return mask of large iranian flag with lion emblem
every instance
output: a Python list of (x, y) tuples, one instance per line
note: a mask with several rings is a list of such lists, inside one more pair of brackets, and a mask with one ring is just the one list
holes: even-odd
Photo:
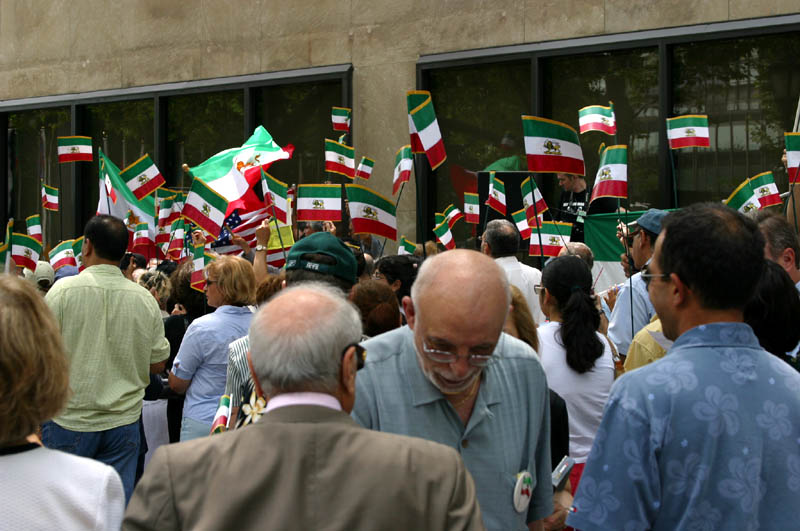
[(533, 116), (522, 116), (526, 152), (529, 172), (558, 172), (579, 175), (585, 175), (584, 162), (578, 134), (573, 128), (566, 124), (552, 120)]
[(193, 182), (182, 212), (182, 217), (195, 224), (214, 239), (218, 238), (226, 216), (225, 213), (229, 205), (226, 199), (201, 180), (196, 178)]
[(397, 240), (396, 206), (391, 200), (363, 186), (354, 184), (345, 185), (348, 200), (349, 210), (355, 234), (370, 234), (393, 240)]
[[(570, 242), (570, 236), (572, 227), (572, 223), (556, 222), (548, 222), (542, 222), (539, 229), (532, 231), (530, 241), (529, 256), (538, 256), (557, 257), (562, 247), (564, 247)], [(540, 238), (541, 240), (541, 249), (540, 246)]]
[(297, 186), (297, 221), (342, 221), (341, 210), (342, 205), (341, 198), (341, 187), (337, 184), (306, 184)]

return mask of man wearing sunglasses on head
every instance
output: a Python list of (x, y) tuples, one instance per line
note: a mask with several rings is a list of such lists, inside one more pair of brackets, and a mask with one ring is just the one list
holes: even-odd
[(543, 529), (541, 519), (552, 514), (552, 500), (548, 390), (543, 371), (534, 351), (526, 344), (501, 332), (511, 300), (506, 274), (491, 258), (475, 251), (453, 250), (432, 257), (423, 262), (409, 297), (402, 299), (409, 325), (378, 336), (364, 343), (368, 351), (366, 365), (358, 375), (356, 402), (352, 415), (362, 426), (381, 431), (415, 436), (442, 443), (457, 449), (475, 480), (477, 495), (486, 528), (493, 530)]

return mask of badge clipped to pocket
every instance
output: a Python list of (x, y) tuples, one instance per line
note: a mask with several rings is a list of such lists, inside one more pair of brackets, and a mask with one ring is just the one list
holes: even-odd
[(517, 479), (513, 494), (513, 502), (515, 510), (520, 513), (526, 511), (531, 500), (533, 485), (532, 475), (526, 470), (518, 473), (516, 476)]

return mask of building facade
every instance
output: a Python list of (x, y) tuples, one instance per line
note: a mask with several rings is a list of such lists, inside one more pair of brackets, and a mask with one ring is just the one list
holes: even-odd
[[(324, 139), (338, 137), (330, 126), (331, 106), (353, 107), (351, 142), (359, 159), (363, 154), (376, 160), (369, 186), (390, 197), (395, 151), (408, 142), (406, 90), (430, 89), (449, 159), (433, 173), (423, 158), (417, 158), (416, 179), (406, 185), (398, 204), (398, 232), (417, 240), (432, 239), (433, 213), (458, 202), (482, 171), (500, 158), (525, 158), (520, 116), (529, 113), (577, 126), (577, 110), (584, 106), (614, 103), (619, 128), (617, 138), (591, 132), (581, 137), (589, 184), (598, 166), (600, 143), (629, 145), (630, 208), (681, 206), (692, 202), (723, 199), (745, 178), (771, 170), (783, 192), (788, 181), (780, 163), (784, 131), (793, 130), (800, 91), (800, 9), (788, 0), (746, 2), (742, 0), (666, 1), (579, 0), (563, 2), (528, 0), (416, 0), (411, 2), (318, 0), (237, 2), (138, 0), (128, 2), (8, 0), (0, 4), (0, 189), (8, 191), (0, 207), (0, 220), (39, 213), (41, 181), (61, 189), (61, 213), (45, 215), (47, 242), (79, 236), (83, 224), (96, 211), (98, 194), (97, 166), (90, 163), (57, 164), (55, 137), (62, 135), (86, 135), (121, 168), (149, 152), (171, 186), (188, 187), (181, 165), (194, 166), (220, 150), (239, 145), (262, 124), (280, 145), (294, 145), (294, 158), (274, 164), (273, 175), (291, 184), (324, 182)], [(669, 116), (708, 113), (712, 148), (669, 153), (664, 122)], [(543, 174), (535, 176), (547, 199), (558, 197), (554, 176)], [(454, 229), (457, 242), (472, 243), (476, 228), (462, 223)]]

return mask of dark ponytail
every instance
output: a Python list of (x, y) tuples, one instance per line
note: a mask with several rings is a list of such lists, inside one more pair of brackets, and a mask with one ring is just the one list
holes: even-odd
[(570, 255), (556, 258), (549, 262), (543, 271), (542, 284), (555, 299), (562, 319), (560, 331), (561, 341), (566, 351), (566, 360), (569, 367), (581, 374), (593, 368), (596, 360), (601, 357), (604, 351), (604, 346), (598, 337), (596, 332), (600, 323), (600, 316), (592, 294), (592, 280), (591, 271), (582, 259)]

